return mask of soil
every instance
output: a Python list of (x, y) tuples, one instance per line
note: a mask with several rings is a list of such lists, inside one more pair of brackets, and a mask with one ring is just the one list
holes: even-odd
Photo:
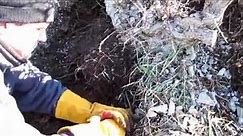
[[(124, 45), (119, 43), (117, 34), (112, 26), (110, 18), (106, 15), (104, 5), (101, 1), (93, 0), (88, 1), (82, 0), (76, 1), (60, 1), (60, 6), (55, 21), (48, 30), (48, 39), (47, 43), (40, 43), (41, 46), (36, 50), (31, 59), (34, 65), (36, 65), (41, 70), (50, 74), (54, 78), (59, 80), (71, 90), (83, 97), (91, 101), (97, 101), (105, 104), (126, 107), (129, 105), (125, 96), (125, 91), (121, 88), (129, 82), (129, 74), (132, 69), (134, 54), (133, 49)], [(54, 134), (61, 127), (67, 125), (71, 125), (72, 123), (56, 119), (47, 115), (32, 113), (23, 113), (27, 123), (29, 123), (38, 129), (42, 134)]]
[[(226, 11), (226, 15), (223, 22), (222, 26), (222, 30), (224, 33), (228, 38), (229, 43), (231, 44), (233, 48), (231, 50), (229, 55), (222, 55), (222, 66), (226, 61), (230, 68), (230, 72), (232, 76), (232, 80), (231, 85), (233, 89), (234, 90), (238, 92), (239, 96), (243, 96), (243, 84), (242, 86), (243, 80), (243, 66), (242, 68), (243, 62), (243, 47), (242, 43), (243, 43), (242, 39), (243, 33), (243, 23), (242, 19), (243, 11), (242, 9), (243, 5), (238, 4), (237, 1), (233, 1), (235, 2), (231, 4)], [(240, 104), (242, 108), (243, 105), (243, 100), (241, 97), (240, 99)]]

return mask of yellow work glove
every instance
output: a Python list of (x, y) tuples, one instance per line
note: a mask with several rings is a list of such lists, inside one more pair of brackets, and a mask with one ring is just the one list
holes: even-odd
[(100, 116), (102, 120), (105, 119), (112, 119), (116, 121), (121, 127), (126, 128), (127, 131), (130, 131), (130, 125), (129, 114), (126, 110), (122, 108), (118, 108), (110, 106), (108, 106), (98, 103), (92, 103), (85, 99), (70, 91), (71, 90), (66, 90), (61, 96), (58, 101), (56, 107), (55, 113), (55, 117), (58, 118), (70, 121), (76, 123), (83, 123), (87, 122), (88, 119), (93, 116), (96, 115)]
[(83, 135), (92, 136), (125, 136), (125, 129), (119, 126), (114, 120), (110, 119), (108, 119), (101, 121), (101, 118), (98, 116), (94, 116), (90, 118), (90, 123), (86, 123), (77, 125), (64, 127), (58, 130), (58, 134), (65, 134), (69, 136), (85, 136)]

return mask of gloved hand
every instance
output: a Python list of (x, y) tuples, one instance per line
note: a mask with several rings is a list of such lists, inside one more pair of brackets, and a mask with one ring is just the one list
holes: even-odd
[(101, 117), (101, 119), (112, 119), (116, 122), (117, 122), (120, 127), (124, 128), (128, 131), (130, 131), (130, 124), (131, 126), (130, 117), (128, 111), (122, 108), (118, 108), (110, 106), (108, 106), (98, 103), (91, 103), (87, 100), (83, 98), (82, 98), (69, 90), (66, 90), (61, 96), (58, 101), (56, 107), (55, 113), (55, 117), (77, 123), (85, 123), (91, 117), (95, 115), (97, 115)]
[(58, 134), (65, 134), (68, 136), (84, 136), (84, 134), (88, 136), (125, 136), (125, 129), (119, 126), (114, 120), (110, 119), (106, 119), (101, 121), (101, 118), (98, 116), (94, 116), (90, 118), (90, 122), (88, 123), (76, 125), (72, 126), (64, 127), (58, 130)]

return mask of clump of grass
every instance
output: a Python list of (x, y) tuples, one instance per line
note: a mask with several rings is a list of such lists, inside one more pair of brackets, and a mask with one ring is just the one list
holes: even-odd
[[(166, 55), (162, 57), (159, 52), (155, 55), (147, 54), (139, 58), (138, 59), (137, 68), (138, 72), (142, 74), (142, 76), (140, 80), (143, 89), (146, 88), (153, 94), (159, 95), (160, 96), (164, 96), (168, 98), (176, 98), (175, 101), (179, 104), (183, 104), (189, 103), (188, 98), (189, 93), (187, 87), (187, 81), (188, 76), (186, 67), (183, 61), (179, 56), (181, 53), (181, 48), (175, 47), (174, 46), (174, 50), (173, 50)], [(150, 92), (148, 95), (150, 96)], [(169, 101), (168, 99), (165, 101)], [(163, 52), (160, 53), (163, 54)]]

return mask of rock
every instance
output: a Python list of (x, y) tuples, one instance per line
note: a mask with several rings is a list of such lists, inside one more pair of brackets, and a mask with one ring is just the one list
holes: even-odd
[(208, 73), (208, 68), (210, 67), (206, 64), (205, 64), (201, 67), (201, 71), (205, 74)]
[(204, 104), (210, 106), (216, 106), (217, 102), (215, 98), (215, 95), (212, 93), (205, 91), (203, 93), (202, 91), (199, 95), (198, 99), (195, 101), (200, 104)]
[(237, 109), (238, 123), (241, 125), (243, 125), (243, 108), (238, 106), (237, 105)]
[(154, 106), (156, 107), (151, 107), (148, 111), (146, 115), (146, 117), (153, 117), (157, 116), (158, 113), (167, 113), (168, 109), (168, 105), (166, 104), (162, 104), (164, 105)]
[(204, 77), (204, 75), (200, 69), (197, 69), (197, 71), (200, 77)]
[(228, 105), (231, 110), (231, 111), (235, 112), (237, 107), (236, 108), (236, 103), (238, 100), (238, 98), (236, 97), (232, 97), (230, 100), (230, 101)]
[(194, 77), (195, 75), (195, 73), (194, 66), (192, 65), (188, 67), (188, 72), (190, 76), (190, 77)]
[(220, 76), (227, 77), (225, 78), (231, 79), (231, 75), (229, 71), (230, 70), (225, 69), (227, 68), (224, 68), (220, 69), (217, 75)]
[(175, 112), (176, 107), (175, 106), (175, 102), (174, 104), (173, 100), (170, 100), (168, 112), (168, 115), (173, 115)]
[(230, 78), (232, 77), (229, 70), (226, 70), (225, 74), (224, 72), (224, 76), (228, 79), (232, 79)]
[(220, 69), (220, 70), (217, 75), (219, 76), (223, 76), (226, 70), (227, 69), (224, 68)]
[(206, 76), (208, 80), (212, 80), (212, 74), (207, 74)]
[(197, 116), (198, 112), (197, 108), (196, 110), (195, 107), (196, 106), (191, 106), (188, 111), (188, 113), (189, 113), (195, 117)]

